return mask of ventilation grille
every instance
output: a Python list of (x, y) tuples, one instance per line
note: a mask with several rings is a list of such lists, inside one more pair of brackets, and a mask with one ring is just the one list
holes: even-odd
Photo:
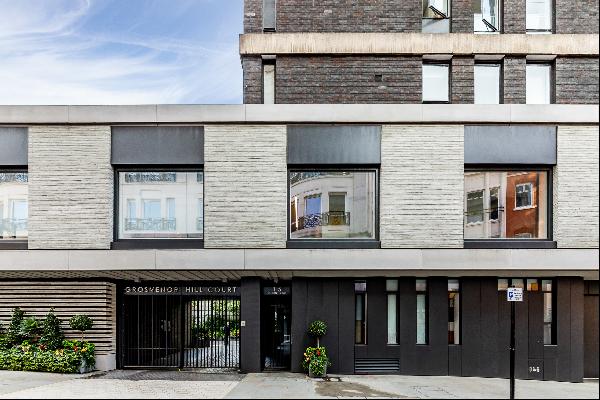
[(366, 359), (355, 359), (355, 373), (365, 373), (388, 372), (392, 372), (399, 371), (399, 360), (397, 359), (364, 358)]

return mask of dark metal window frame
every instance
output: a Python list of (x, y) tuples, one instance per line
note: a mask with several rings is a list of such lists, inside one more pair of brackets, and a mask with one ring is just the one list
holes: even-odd
[[(417, 346), (428, 346), (430, 341), (429, 340), (429, 294), (430, 286), (427, 278), (415, 278), (415, 304), (417, 304), (416, 300), (418, 295), (425, 295), (425, 343), (416, 343)], [(416, 284), (417, 280), (424, 280), (426, 285), (425, 291), (416, 290)]]
[[(551, 334), (551, 343), (548, 344), (544, 343), (544, 346), (557, 346), (557, 285), (557, 280), (554, 278), (549, 278), (545, 279), (540, 277), (538, 280), (540, 288), (542, 295), (546, 293), (551, 293), (552, 299), (552, 311)], [(550, 280), (552, 286), (550, 291), (545, 291), (542, 284), (544, 280)], [(542, 325), (547, 325), (544, 321)]]
[[(389, 314), (389, 309), (387, 308), (389, 304), (387, 300), (390, 295), (395, 295), (396, 297), (396, 343), (389, 343), (387, 340), (387, 328), (386, 331), (386, 346), (400, 346), (400, 336), (399, 338), (400, 331), (400, 311), (399, 304), (400, 306), (399, 292), (399, 288), (400, 280), (397, 278), (386, 278), (386, 288), (385, 292), (386, 296), (386, 325), (387, 323), (387, 318)], [(387, 281), (389, 280), (396, 281), (397, 285), (397, 290), (387, 290)]]
[[(119, 250), (126, 249), (199, 249), (204, 248), (204, 238), (182, 238), (146, 239), (142, 238), (138, 239), (119, 239), (119, 217), (119, 173), (124, 172), (204, 172), (203, 165), (185, 166), (187, 167), (162, 165), (161, 166), (151, 165), (138, 165), (134, 166), (128, 165), (126, 166), (114, 166), (114, 189), (113, 212), (114, 216), (113, 223), (113, 241), (111, 244), (111, 249)], [(205, 206), (203, 197), (203, 216)]]
[[(504, 104), (504, 59), (500, 59), (498, 60), (475, 60), (474, 65), (474, 69), (478, 65), (494, 65), (499, 66), (499, 77), (498, 81), (499, 89), (499, 104)], [(503, 1), (500, 2), (503, 3)], [(475, 86), (475, 80), (474, 83)], [(474, 103), (474, 97), (473, 100)]]
[[(28, 250), (28, 239), (10, 239), (6, 240), (4, 239), (0, 239), (0, 250)], [(0, 166), (0, 172), (15, 173), (28, 173), (28, 166)], [(28, 195), (28, 204), (29, 202), (29, 193)]]
[[(368, 307), (367, 301), (368, 285), (364, 291), (357, 291), (354, 284), (354, 298), (355, 302), (354, 307), (354, 320), (356, 325), (356, 307), (357, 303), (356, 300), (358, 296), (362, 296), (362, 313), (364, 328), (364, 336), (362, 342), (358, 343), (356, 340), (356, 332), (354, 332), (354, 346), (368, 346), (368, 324), (367, 315), (368, 311), (367, 307)], [(354, 283), (363, 282), (367, 285), (368, 282), (365, 280), (355, 280)]]
[(447, 278), (447, 284), (451, 280), (456, 280), (458, 283), (458, 290), (449, 290), (447, 286), (447, 303), (449, 309), (449, 293), (457, 293), (459, 297), (459, 303), (458, 308), (459, 316), (458, 321), (452, 321), (455, 323), (454, 328), (454, 335), (456, 335), (456, 323), (458, 323), (459, 331), (458, 339), (459, 343), (458, 344), (454, 343), (448, 343), (448, 346), (461, 346), (463, 343), (462, 335), (463, 337), (463, 331), (462, 327), (463, 327), (462, 321), (463, 315), (463, 307), (462, 290), (463, 286), (460, 278)]
[(508, 249), (552, 249), (557, 248), (557, 244), (553, 239), (553, 204), (552, 200), (553, 196), (553, 174), (552, 167), (545, 165), (541, 166), (503, 165), (477, 165), (465, 164), (464, 173), (471, 172), (500, 172), (521, 171), (525, 172), (542, 171), (547, 173), (547, 194), (546, 239), (517, 239), (511, 238), (477, 239), (463, 239), (464, 248), (480, 249), (485, 248)]
[(452, 59), (444, 60), (432, 60), (426, 59), (428, 60), (422, 60), (422, 82), (423, 80), (423, 67), (426, 65), (431, 65), (444, 66), (448, 67), (448, 86), (447, 84), (448, 99), (447, 101), (429, 100), (423, 100), (423, 84), (421, 90), (422, 104), (452, 104), (452, 89), (451, 91), (452, 83)]
[(262, 58), (261, 63), (261, 104), (265, 104), (265, 65), (271, 65), (274, 67), (273, 70), (273, 104), (277, 104), (277, 92), (276, 88), (277, 70), (277, 58)]
[[(288, 166), (287, 175), (286, 227), (287, 235), (287, 248), (304, 249), (372, 249), (381, 247), (379, 235), (380, 202), (379, 189), (380, 191), (379, 165), (366, 166), (366, 165), (358, 167), (354, 166), (338, 165), (319, 166), (311, 165), (307, 166), (297, 165), (292, 166)], [(291, 239), (290, 214), (290, 188), (291, 186), (290, 173), (295, 172), (322, 172), (374, 172), (375, 176), (374, 229), (374, 238), (370, 239)]]
[[(527, 65), (547, 65), (550, 69), (550, 83), (549, 81), (550, 89), (550, 104), (556, 104), (556, 69), (555, 64), (556, 66), (555, 60), (526, 60), (526, 64), (525, 66), (527, 69)], [(527, 82), (525, 82), (525, 96), (527, 95), (526, 88)]]
[(526, 23), (527, 13), (526, 0), (525, 3), (525, 33), (534, 34), (556, 34), (556, 0), (550, 0), (551, 5), (552, 9), (551, 12), (551, 29), (527, 29)]

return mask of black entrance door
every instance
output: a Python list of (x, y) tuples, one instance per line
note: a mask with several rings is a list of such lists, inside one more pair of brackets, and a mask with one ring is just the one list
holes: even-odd
[(269, 370), (285, 370), (290, 369), (291, 363), (291, 303), (290, 296), (277, 296), (263, 295), (262, 316), (262, 352), (263, 368)]

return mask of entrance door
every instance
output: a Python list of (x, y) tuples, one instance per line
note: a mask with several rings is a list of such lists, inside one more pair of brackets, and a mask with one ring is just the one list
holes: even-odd
[(289, 370), (291, 365), (291, 305), (290, 296), (267, 296), (263, 296), (262, 315), (262, 352), (263, 368), (267, 370)]

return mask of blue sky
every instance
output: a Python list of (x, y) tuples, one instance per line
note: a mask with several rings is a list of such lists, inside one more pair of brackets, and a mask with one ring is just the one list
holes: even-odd
[(0, 104), (109, 104), (196, 103), (229, 104), (242, 102), (242, 74), (238, 51), (238, 35), (242, 32), (243, 0), (0, 0)]

